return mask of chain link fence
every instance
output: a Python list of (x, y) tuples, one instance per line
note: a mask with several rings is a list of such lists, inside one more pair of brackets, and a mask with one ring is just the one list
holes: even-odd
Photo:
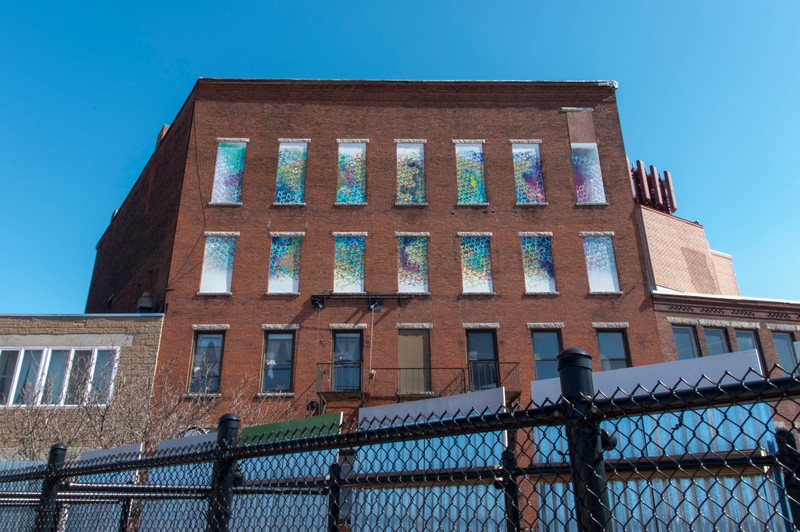
[(800, 520), (800, 458), (794, 438), (800, 412), (800, 378), (775, 369), (770, 377), (754, 376), (662, 384), (655, 388), (595, 395), (588, 356), (566, 352), (560, 356), (561, 398), (491, 411), (448, 412), (424, 417), (362, 420), (335, 426), (255, 433), (240, 429), (237, 416), (224, 415), (215, 434), (162, 443), (157, 449), (144, 452), (138, 446), (65, 462), (66, 447), (53, 445), (48, 463), (0, 471), (0, 530), (73, 531), (223, 531), (268, 530), (272, 531), (441, 530), (447, 531), (676, 530), (795, 530)]

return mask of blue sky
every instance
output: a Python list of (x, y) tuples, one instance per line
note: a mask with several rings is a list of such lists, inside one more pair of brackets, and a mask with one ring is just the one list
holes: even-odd
[(615, 79), (627, 155), (672, 172), (679, 200), (678, 215), (704, 224), (712, 248), (732, 254), (742, 295), (800, 300), (800, 285), (796, 274), (800, 260), (798, 204), (800, 181), (792, 156), (800, 143), (800, 2), (680, 1), (662, 2), (500, 1), (313, 2), (309, 1), (197, 2), (4, 2), (0, 8), (0, 183), (0, 240), (4, 252), (0, 265), (0, 313), (82, 313), (94, 263), (94, 247), (151, 154), (160, 125), (171, 122), (198, 77), (430, 79)]

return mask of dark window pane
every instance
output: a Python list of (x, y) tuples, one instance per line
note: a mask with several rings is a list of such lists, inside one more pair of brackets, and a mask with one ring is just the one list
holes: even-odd
[(755, 332), (751, 331), (743, 330), (736, 330), (736, 337), (739, 351), (752, 350), (758, 350), (758, 346), (756, 337)]
[(558, 377), (557, 366), (557, 357), (561, 349), (559, 332), (555, 331), (533, 331), (532, 336), (535, 363), (536, 377), (539, 380)]
[(497, 387), (499, 382), (498, 377), (497, 358), (495, 346), (495, 335), (494, 331), (470, 331), (467, 333), (468, 355), (470, 381), (472, 389), (484, 389)]
[(190, 388), (190, 393), (214, 393), (219, 392), (221, 363), (224, 336), (220, 333), (206, 334), (197, 334)]
[(773, 332), (773, 339), (778, 357), (778, 362), (785, 372), (792, 373), (796, 368), (797, 364), (796, 355), (792, 343), (792, 338), (790, 334)]
[(493, 331), (470, 331), (468, 334), (468, 360), (496, 360), (494, 333)]
[(724, 329), (706, 328), (705, 332), (708, 349), (710, 355), (724, 354), (730, 352), (725, 331)]
[(681, 360), (696, 358), (698, 357), (697, 345), (695, 336), (694, 329), (690, 327), (685, 327), (673, 326), (673, 333), (678, 359)]
[(597, 335), (601, 359), (601, 367), (604, 370), (617, 369), (628, 367), (628, 356), (624, 332), (620, 331), (598, 331)]
[(536, 375), (536, 379), (539, 380), (554, 378), (558, 378), (557, 364), (557, 360), (537, 360), (535, 363)]
[(294, 335), (291, 333), (267, 333), (264, 374), (262, 391), (267, 392), (287, 392), (291, 390), (292, 382), (292, 361), (294, 349)]
[(2, 350), (0, 353), (0, 403), (7, 404), (10, 395), (13, 378), (19, 354), (18, 350)]
[(334, 356), (333, 379), (332, 387), (334, 391), (359, 391), (361, 387), (361, 333), (337, 332), (334, 335), (333, 358)]

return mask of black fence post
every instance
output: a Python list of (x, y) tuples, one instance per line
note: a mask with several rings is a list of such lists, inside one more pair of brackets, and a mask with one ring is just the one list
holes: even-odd
[(328, 532), (339, 532), (340, 506), (341, 480), (341, 466), (337, 463), (332, 463), (329, 468), (328, 491)]
[(513, 446), (511, 446), (502, 452), (503, 484), (506, 521), (506, 532), (520, 532), (521, 528), (520, 499), (520, 492), (516, 477), (516, 453)]
[(231, 515), (231, 510), (233, 498), (233, 491), (236, 468), (236, 460), (229, 457), (229, 450), (238, 443), (240, 418), (234, 414), (228, 412), (219, 419), (216, 445), (217, 457), (213, 470), (206, 531), (211, 532), (227, 532)]
[(56, 500), (61, 481), (58, 469), (64, 463), (66, 456), (67, 448), (64, 444), (59, 442), (54, 444), (50, 449), (45, 474), (43, 481), (41, 496), (38, 507), (34, 529), (37, 532), (47, 532), (56, 531), (58, 524), (58, 505)]
[(610, 528), (611, 522), (610, 506), (600, 430), (596, 422), (591, 419), (591, 400), (594, 394), (591, 361), (591, 356), (580, 348), (567, 348), (558, 355), (558, 369), (562, 395), (570, 404), (566, 414), (565, 426), (567, 435), (572, 476), (572, 482), (579, 526), (583, 531), (602, 531)]
[(788, 503), (790, 515), (785, 517), (788, 529), (796, 529), (800, 528), (800, 481), (797, 476), (800, 472), (800, 453), (798, 453), (795, 437), (788, 429), (776, 429), (777, 457), (781, 467), (785, 497)]

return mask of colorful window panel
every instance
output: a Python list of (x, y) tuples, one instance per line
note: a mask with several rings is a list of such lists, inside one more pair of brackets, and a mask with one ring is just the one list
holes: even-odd
[(246, 148), (246, 142), (223, 142), (219, 143), (218, 147), (211, 203), (241, 203), (241, 190)]
[(268, 293), (299, 293), (300, 256), (302, 240), (302, 236), (273, 236), (271, 250), (269, 270)]
[(521, 144), (513, 143), (512, 150), (517, 201), (518, 204), (542, 204), (546, 203), (540, 153), (540, 147), (538, 143), (529, 143)]
[(620, 290), (614, 253), (612, 244), (612, 240), (610, 236), (584, 236), (583, 240), (590, 292), (619, 292)]
[(364, 262), (365, 236), (345, 235), (335, 237), (334, 278), (334, 292), (351, 293), (360, 293), (364, 291)]
[(606, 203), (598, 151), (596, 143), (571, 143), (571, 150), (573, 170), (578, 204), (602, 204)]
[(338, 157), (338, 177), (336, 203), (345, 204), (361, 204), (366, 203), (366, 143), (340, 143)]
[(200, 290), (203, 293), (231, 293), (231, 286), (236, 238), (231, 236), (207, 236), (205, 250)]
[(424, 170), (424, 143), (397, 143), (397, 204), (426, 204), (426, 196)]
[(556, 291), (554, 270), (550, 236), (542, 235), (543, 236), (521, 236), (523, 269), (525, 281), (525, 289), (527, 293), (551, 293)]
[(275, 204), (302, 204), (305, 200), (305, 185), (307, 150), (307, 142), (281, 142), (279, 146)]
[(483, 204), (487, 202), (484, 171), (483, 145), (479, 143), (457, 143), (455, 146), (456, 152), (458, 204)]
[(428, 238), (424, 236), (398, 236), (398, 292), (407, 293), (428, 293), (428, 267), (427, 258)]
[(493, 289), (492, 280), (490, 248), (490, 238), (486, 236), (460, 236), (460, 243), (462, 274), (462, 289), (464, 293), (491, 293)]

